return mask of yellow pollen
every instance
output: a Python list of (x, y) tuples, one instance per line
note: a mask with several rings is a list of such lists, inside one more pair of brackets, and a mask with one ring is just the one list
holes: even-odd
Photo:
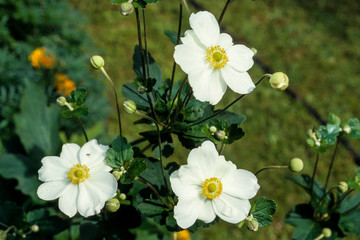
[(89, 169), (86, 165), (76, 164), (75, 163), (68, 173), (68, 178), (72, 181), (70, 182), (77, 183), (84, 182), (86, 179), (90, 177), (89, 170)]
[(206, 53), (207, 51), (206, 58), (206, 59), (210, 64), (213, 68), (219, 69), (225, 67), (228, 61), (228, 58), (224, 49), (217, 45), (218, 46), (212, 46), (207, 48)]
[(222, 185), (221, 181), (217, 178), (216, 177), (212, 177), (212, 178), (207, 179), (202, 183), (202, 187), (203, 193), (206, 197), (210, 199), (214, 199), (221, 195), (222, 191)]

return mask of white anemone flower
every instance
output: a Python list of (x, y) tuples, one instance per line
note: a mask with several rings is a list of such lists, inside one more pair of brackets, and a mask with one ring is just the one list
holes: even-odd
[(239, 223), (247, 217), (251, 208), (249, 200), (255, 196), (260, 186), (255, 175), (247, 170), (239, 169), (230, 161), (226, 161), (224, 156), (219, 156), (213, 143), (209, 141), (205, 141), (201, 146), (195, 149), (191, 150), (187, 160), (188, 164), (180, 167), (179, 170), (173, 172), (170, 176), (171, 188), (178, 197), (178, 202), (174, 209), (174, 216), (179, 226), (184, 229), (188, 228), (194, 224), (197, 219), (209, 224), (215, 219), (216, 215), (227, 222), (234, 223)]
[(117, 187), (117, 182), (115, 178), (110, 172), (112, 168), (108, 166), (105, 159), (108, 146), (98, 144), (96, 140), (91, 140), (81, 147), (76, 144), (64, 144), (61, 152), (60, 157), (54, 156), (50, 156), (44, 157), (41, 161), (43, 165), (39, 170), (39, 180), (44, 182), (39, 187), (37, 191), (39, 198), (46, 200), (54, 200), (59, 198), (59, 209), (65, 214), (72, 218), (78, 211), (83, 217), (88, 217), (99, 213), (104, 206), (106, 201), (116, 195)]
[(189, 83), (192, 88), (195, 98), (203, 102), (208, 101), (213, 105), (217, 104), (225, 93), (228, 85), (234, 92), (241, 94), (249, 94), (255, 87), (250, 76), (247, 72), (253, 65), (253, 58), (254, 54), (252, 50), (243, 45), (234, 45), (231, 36), (225, 33), (220, 33), (220, 29), (218, 23), (213, 14), (206, 11), (201, 11), (191, 15), (189, 20), (192, 30), (185, 31), (185, 36), (181, 38), (182, 44), (175, 46), (174, 59), (184, 72), (188, 74)]

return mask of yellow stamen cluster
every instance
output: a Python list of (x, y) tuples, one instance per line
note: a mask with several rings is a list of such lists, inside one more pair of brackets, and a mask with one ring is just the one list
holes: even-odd
[(203, 193), (206, 197), (210, 199), (214, 199), (221, 195), (223, 187), (221, 182), (218, 178), (214, 177), (207, 179), (202, 183), (202, 187)]
[(86, 165), (76, 164), (75, 163), (68, 173), (68, 178), (74, 183), (78, 183), (83, 182), (88, 178), (90, 177), (89, 170), (89, 169)]
[(228, 61), (228, 58), (224, 49), (217, 45), (218, 46), (212, 46), (207, 48), (206, 53), (207, 51), (206, 58), (206, 59), (210, 64), (213, 68), (219, 69), (225, 67)]

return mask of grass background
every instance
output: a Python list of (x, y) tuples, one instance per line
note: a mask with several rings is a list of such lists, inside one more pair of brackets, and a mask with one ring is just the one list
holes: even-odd
[[(360, 33), (360, 3), (354, 0), (341, 2), (333, 0), (304, 1), (268, 0), (260, 1), (232, 1), (221, 25), (226, 26), (236, 43), (241, 43), (258, 50), (257, 57), (276, 71), (281, 71), (287, 74), (290, 80), (290, 88), (317, 110), (323, 118), (327, 118), (329, 112), (333, 112), (345, 120), (351, 117), (359, 117), (359, 93)], [(229, 110), (245, 114), (247, 118), (243, 125), (246, 136), (241, 140), (225, 148), (223, 153), (227, 160), (233, 161), (237, 166), (254, 172), (266, 165), (284, 165), (293, 157), (301, 157), (305, 163), (304, 173), (311, 174), (314, 163), (315, 155), (307, 146), (305, 141), (307, 130), (318, 125), (317, 120), (299, 103), (284, 93), (273, 90), (265, 81)], [(125, 17), (121, 15), (117, 6), (111, 5), (109, 0), (70, 0), (77, 9), (88, 16), (90, 24), (86, 28), (96, 41), (102, 52), (94, 53), (103, 55), (106, 62), (106, 68), (120, 90), (123, 83), (133, 80), (132, 57), (134, 47), (137, 41), (135, 14)], [(193, 235), (200, 239), (290, 239), (293, 228), (284, 223), (285, 214), (295, 204), (308, 201), (308, 197), (297, 187), (283, 178), (285, 172), (280, 170), (265, 171), (258, 176), (261, 187), (258, 196), (264, 195), (278, 202), (278, 210), (274, 217), (274, 222), (271, 226), (254, 233), (227, 223), (220, 221), (213, 227), (200, 230)], [(172, 58), (174, 47), (164, 34), (165, 30), (177, 31), (178, 11), (178, 1), (161, 1), (156, 4), (149, 4), (146, 10), (147, 23), (148, 49), (161, 67), (165, 79), (171, 76)], [(355, 174), (356, 168), (352, 157), (344, 148), (340, 147), (329, 186), (333, 186), (339, 181)], [(90, 138), (100, 137), (109, 143), (118, 134), (115, 108), (112, 117), (89, 132)], [(130, 141), (138, 139), (138, 132), (143, 130), (143, 126), (132, 126), (135, 117), (122, 114), (124, 134)], [(198, 0), (207, 10), (219, 16), (226, 0)], [(333, 149), (320, 158), (318, 179), (324, 182)], [(185, 164), (188, 151), (176, 143), (175, 153), (169, 160)], [(259, 66), (255, 65), (249, 72), (255, 82), (264, 72)], [(218, 106), (224, 106), (238, 96), (229, 90)], [(189, 29), (188, 18), (190, 14), (184, 10), (183, 31)], [(109, 88), (107, 97), (113, 99), (111, 88), (99, 73), (99, 81), (104, 81), (104, 86)], [(177, 67), (176, 80), (185, 76)], [(359, 142), (353, 141), (351, 146), (359, 152)], [(194, 6), (189, 3), (190, 11), (197, 12)], [(82, 141), (80, 137), (74, 141)]]

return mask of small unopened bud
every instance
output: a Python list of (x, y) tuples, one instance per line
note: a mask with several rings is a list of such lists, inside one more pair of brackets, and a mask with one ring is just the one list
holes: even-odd
[(331, 229), (329, 228), (323, 228), (322, 231), (323, 236), (328, 238), (331, 237), (332, 233)]
[(209, 129), (210, 133), (212, 134), (216, 133), (217, 129), (215, 126), (211, 126)]
[(7, 236), (7, 231), (1, 230), (0, 231), (0, 240), (6, 240)]
[(337, 188), (339, 192), (344, 193), (348, 190), (348, 185), (345, 181), (341, 181), (340, 183), (339, 181)]
[(304, 166), (304, 165), (303, 161), (299, 158), (292, 158), (289, 163), (289, 170), (293, 172), (297, 172), (295, 173), (302, 171), (302, 170)]
[(141, 95), (142, 94), (146, 92), (146, 87), (142, 86), (138, 87), (138, 91)]
[(119, 195), (119, 199), (123, 201), (126, 200), (127, 197), (126, 194), (122, 193)]
[(111, 198), (113, 199), (109, 199), (108, 202), (107, 200), (105, 205), (107, 210), (111, 212), (116, 212), (120, 207), (120, 203), (118, 199), (116, 198)]
[(117, 181), (121, 178), (122, 174), (121, 172), (117, 171), (113, 171), (112, 174), (115, 178)]
[(90, 60), (92, 67), (96, 68), (94, 69), (99, 69), (103, 67), (104, 67), (105, 63), (103, 58), (102, 57), (98, 55), (93, 55), (95, 56), (92, 56)]
[(128, 1), (130, 2), (125, 2), (120, 4), (120, 11), (122, 15), (127, 16), (131, 14), (132, 12), (133, 14), (134, 8), (133, 4), (132, 6), (132, 1)]
[(277, 72), (273, 74), (272, 75), (269, 81), (272, 88), (282, 91), (286, 89), (289, 85), (289, 79), (287, 75), (281, 72)]
[(67, 102), (65, 97), (61, 96), (59, 97), (58, 97), (56, 101), (59, 106), (64, 106), (68, 107), (70, 111), (73, 111), (74, 110), (72, 106)]
[(245, 224), (250, 231), (258, 231), (259, 225), (259, 224), (256, 218), (252, 218), (251, 220), (247, 220), (246, 219)]
[(253, 52), (255, 56), (257, 53), (257, 49), (253, 47), (251, 48), (250, 48)]
[(35, 232), (39, 232), (40, 229), (38, 225), (35, 224), (31, 226), (31, 231), (37, 233)]
[(342, 127), (344, 128), (342, 128), (345, 133), (350, 134), (351, 130), (352, 131), (351, 127), (347, 124)]
[(227, 137), (225, 131), (221, 130), (216, 132), (216, 137), (217, 139), (222, 141), (223, 140), (227, 139)]
[(137, 108), (135, 102), (131, 100), (126, 100), (128, 101), (125, 101), (123, 105), (125, 112), (127, 112), (129, 114), (133, 114), (136, 110)]

